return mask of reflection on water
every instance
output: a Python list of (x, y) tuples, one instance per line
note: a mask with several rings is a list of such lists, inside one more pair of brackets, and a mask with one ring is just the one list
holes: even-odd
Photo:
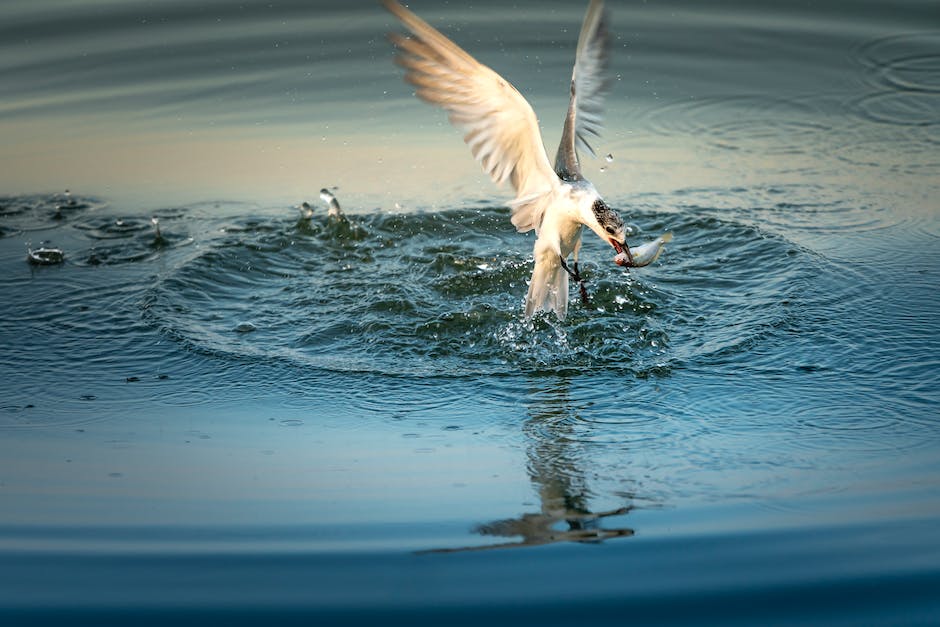
[[(570, 396), (570, 381), (564, 378), (543, 380), (534, 380), (527, 396), (530, 402), (528, 419), (523, 426), (523, 433), (529, 441), (527, 448), (527, 468), (541, 504), (541, 513), (528, 518), (530, 523), (536, 520), (549, 532), (556, 522), (564, 521), (568, 528), (547, 537), (552, 541), (600, 541), (608, 538), (633, 535), (633, 530), (622, 528), (608, 528), (601, 525), (603, 519), (627, 514), (631, 508), (628, 504), (612, 510), (593, 512), (590, 507), (591, 493), (587, 474), (591, 465), (583, 450), (579, 450), (570, 425), (579, 420), (578, 411)], [(492, 533), (493, 524), (480, 529), (484, 533)]]
[(587, 473), (591, 465), (572, 433), (571, 425), (580, 419), (569, 393), (570, 381), (563, 377), (533, 380), (526, 396), (529, 400), (528, 418), (521, 428), (526, 441), (527, 470), (540, 504), (540, 511), (524, 513), (517, 517), (492, 521), (475, 526), (474, 531), (482, 536), (513, 540), (462, 548), (435, 549), (428, 552), (447, 552), (528, 547), (562, 542), (597, 543), (614, 538), (634, 536), (634, 529), (616, 526), (633, 508), (629, 504), (609, 510), (593, 511), (590, 506), (591, 495)]

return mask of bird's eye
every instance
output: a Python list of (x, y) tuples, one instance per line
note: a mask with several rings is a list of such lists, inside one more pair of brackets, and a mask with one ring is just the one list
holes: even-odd
[(616, 229), (611, 226), (606, 226), (605, 229), (608, 233), (612, 235), (616, 234)]

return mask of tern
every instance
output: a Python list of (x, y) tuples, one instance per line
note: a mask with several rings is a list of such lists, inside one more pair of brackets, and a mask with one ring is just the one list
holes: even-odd
[(601, 0), (592, 0), (586, 12), (578, 40), (570, 87), (570, 99), (554, 167), (550, 163), (533, 109), (520, 92), (502, 77), (395, 0), (380, 1), (411, 33), (407, 37), (394, 32), (388, 36), (399, 51), (395, 61), (405, 69), (404, 79), (415, 87), (416, 96), (449, 112), (450, 122), (465, 132), (463, 139), (497, 185), (509, 181), (517, 194), (510, 203), (512, 223), (521, 234), (535, 229), (534, 267), (525, 302), (525, 316), (530, 319), (537, 311), (553, 311), (561, 321), (567, 314), (569, 277), (579, 283), (582, 297), (587, 303), (587, 294), (577, 265), (582, 231), (585, 225), (626, 258), (625, 267), (634, 263), (626, 238), (627, 230), (619, 214), (608, 206), (591, 183), (583, 177), (577, 151), (594, 152), (585, 138), (599, 135), (609, 53), (608, 15)]

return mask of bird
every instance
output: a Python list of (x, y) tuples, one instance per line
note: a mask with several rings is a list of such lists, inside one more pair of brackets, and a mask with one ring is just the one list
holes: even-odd
[(629, 268), (633, 261), (626, 239), (628, 230), (619, 214), (606, 203), (592, 183), (582, 175), (578, 151), (595, 155), (587, 137), (599, 137), (610, 52), (609, 15), (602, 0), (590, 0), (579, 35), (570, 85), (570, 96), (561, 139), (553, 167), (546, 152), (535, 112), (523, 95), (507, 80), (479, 61), (396, 0), (380, 0), (383, 6), (405, 26), (410, 34), (390, 33), (388, 38), (398, 51), (394, 61), (405, 69), (404, 79), (414, 87), (416, 96), (449, 112), (449, 121), (464, 132), (463, 140), (494, 182), (500, 185), (508, 181), (516, 192), (509, 204), (512, 223), (521, 234), (534, 230), (537, 236), (533, 248), (534, 265), (525, 302), (525, 315), (528, 320), (541, 311), (552, 312), (563, 321), (568, 311), (569, 278), (579, 283), (582, 299), (589, 302), (577, 262), (585, 226), (615, 250)]

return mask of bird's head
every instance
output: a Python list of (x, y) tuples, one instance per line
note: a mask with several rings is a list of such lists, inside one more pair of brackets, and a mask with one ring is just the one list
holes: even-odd
[(626, 245), (627, 228), (618, 213), (612, 209), (601, 199), (597, 198), (585, 216), (584, 222), (603, 240), (611, 245), (618, 254), (622, 253)]

